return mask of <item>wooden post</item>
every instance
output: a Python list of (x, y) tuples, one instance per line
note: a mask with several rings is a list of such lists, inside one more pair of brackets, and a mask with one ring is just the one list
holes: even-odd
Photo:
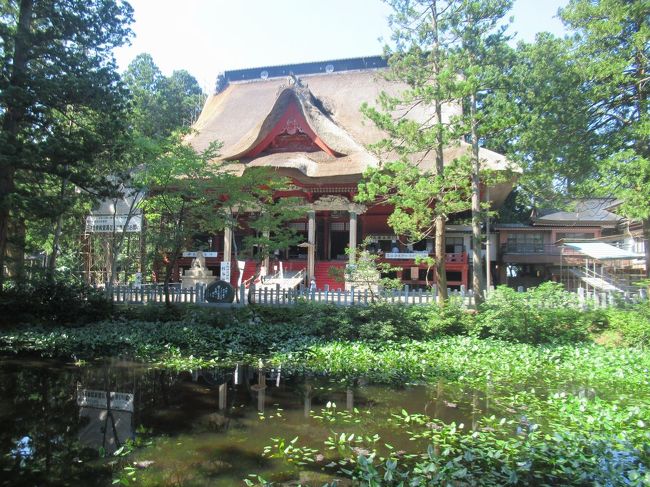
[(219, 393), (218, 391), (219, 397), (218, 403), (219, 410), (223, 410), (226, 409), (227, 405), (227, 390), (228, 384), (224, 383), (219, 386)]
[(349, 257), (349, 262), (354, 263), (356, 259), (357, 235), (357, 213), (354, 211), (349, 211), (349, 250), (350, 248)]
[(245, 284), (241, 283), (239, 290), (239, 300), (240, 306), (244, 306), (248, 305), (248, 303), (246, 297), (246, 289)]
[(308, 260), (307, 279), (309, 283), (314, 279), (315, 275), (315, 234), (316, 230), (315, 213), (314, 209), (313, 210), (308, 211), (308, 244), (307, 248), (308, 252)]
[(233, 231), (231, 226), (227, 226), (224, 230), (224, 235), (223, 258), (223, 262), (231, 262), (232, 256), (232, 245)]

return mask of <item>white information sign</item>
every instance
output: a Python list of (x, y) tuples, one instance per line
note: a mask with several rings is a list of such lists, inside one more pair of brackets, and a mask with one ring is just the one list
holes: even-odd
[(220, 273), (220, 279), (227, 282), (230, 282), (231, 272), (231, 263), (229, 262), (221, 262)]
[[(207, 258), (214, 258), (218, 257), (218, 252), (203, 251), (203, 256)], [(190, 257), (194, 258), (198, 255), (196, 251), (186, 251), (182, 253), (183, 258), (184, 257)]]
[(141, 232), (142, 228), (142, 215), (134, 215), (129, 218), (124, 215), (110, 216), (95, 216), (91, 215), (86, 217), (86, 233), (96, 233), (129, 232), (134, 233)]

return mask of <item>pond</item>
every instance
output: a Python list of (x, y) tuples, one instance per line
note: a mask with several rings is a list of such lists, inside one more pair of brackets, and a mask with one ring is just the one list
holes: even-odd
[[(176, 372), (118, 360), (75, 365), (52, 361), (6, 360), (0, 361), (0, 445), (2, 476), (1, 485), (109, 485), (121, 475), (147, 485), (243, 485), (243, 479), (254, 473), (275, 481), (311, 481), (319, 485), (332, 477), (313, 464), (290, 463), (264, 454), (264, 448), (283, 438), (290, 440), (298, 436), (302, 445), (321, 446), (334, 432), (338, 421), (346, 422), (358, 434), (375, 434), (397, 451), (413, 451), (414, 442), (398, 428), (391, 427), (394, 413), (403, 410), (470, 425), (492, 410), (491, 401), (478, 391), (464, 390), (441, 381), (431, 386), (413, 385), (384, 386), (370, 383), (363, 377), (341, 382), (328, 377), (290, 374), (280, 368), (266, 369), (241, 365), (207, 370)], [(127, 461), (118, 455), (127, 439), (135, 440), (138, 445)]]

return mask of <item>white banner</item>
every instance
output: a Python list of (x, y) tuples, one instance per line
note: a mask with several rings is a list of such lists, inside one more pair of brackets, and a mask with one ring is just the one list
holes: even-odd
[[(214, 258), (218, 257), (218, 252), (204, 251), (203, 256), (207, 258)], [(186, 251), (182, 253), (182, 257), (190, 257), (194, 258), (198, 255), (196, 251)]]
[(128, 219), (128, 217), (124, 215), (110, 216), (86, 216), (86, 233), (111, 233), (114, 231), (119, 233), (124, 231), (134, 233), (141, 232), (142, 228), (142, 215), (135, 215)]
[(230, 282), (231, 272), (231, 263), (229, 262), (221, 262), (220, 273), (220, 279), (227, 282)]

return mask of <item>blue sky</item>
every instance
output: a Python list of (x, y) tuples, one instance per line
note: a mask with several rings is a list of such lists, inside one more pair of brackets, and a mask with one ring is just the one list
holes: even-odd
[[(206, 91), (211, 91), (218, 74), (223, 70), (380, 54), (384, 43), (378, 39), (390, 37), (386, 19), (390, 9), (380, 0), (129, 0), (134, 9), (136, 22), (132, 27), (135, 33), (131, 46), (118, 49), (115, 54), (120, 68), (124, 69), (135, 56), (142, 52), (149, 52), (163, 72), (169, 74), (176, 69), (185, 69), (195, 76)], [(516, 0), (512, 13), (514, 20), (510, 30), (517, 33), (517, 39), (532, 41), (537, 32), (549, 31), (561, 36), (564, 32), (563, 27), (556, 15), (558, 8), (566, 5), (569, 0)]]

